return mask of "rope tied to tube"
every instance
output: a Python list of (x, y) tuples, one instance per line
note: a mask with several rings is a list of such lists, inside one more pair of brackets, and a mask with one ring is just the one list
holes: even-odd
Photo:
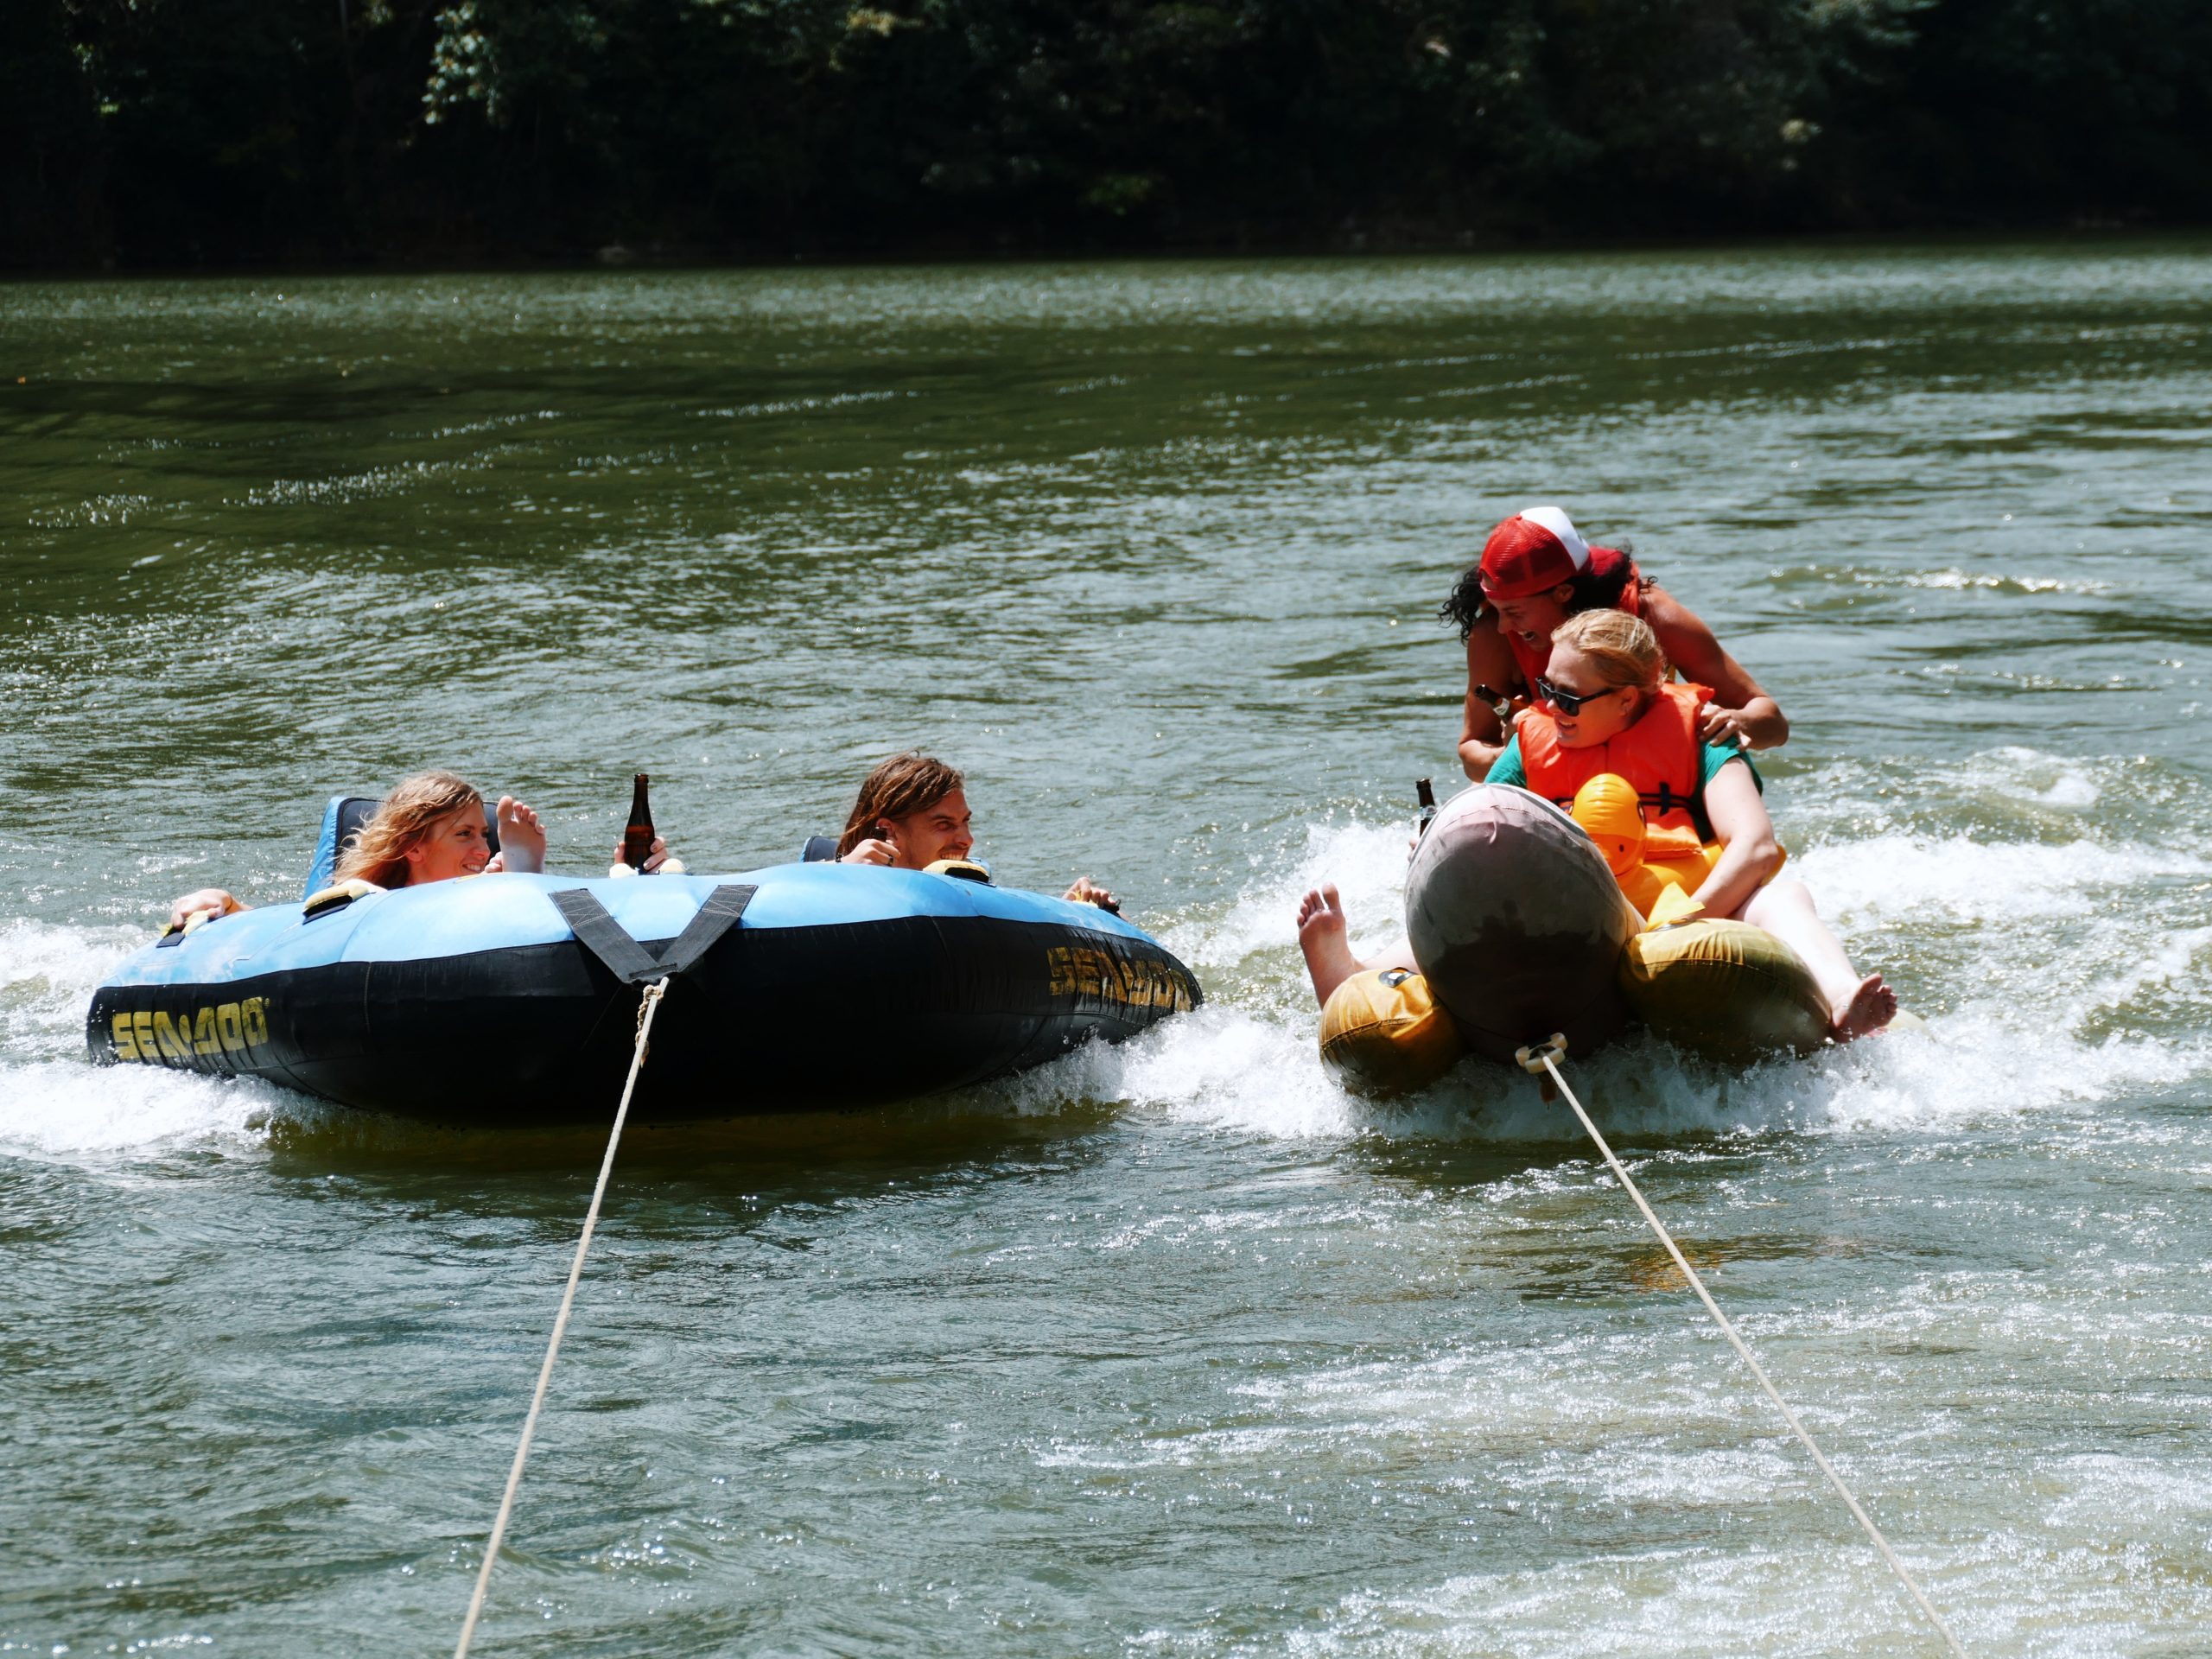
[(466, 1659), (485, 1601), (489, 1579), (500, 1549), (560, 1347), (572, 1311), (580, 1278), (598, 1219), (639, 1075), (648, 1056), (652, 1026), (670, 981), (666, 976), (645, 986), (638, 1012), (633, 1056), (526, 1417), (454, 1653), (454, 1659)]
[(1592, 1141), (1678, 1268), (1790, 1429), (1838, 1494), (1955, 1659), (1965, 1659), (1964, 1650), (1870, 1516), (1810, 1435), (1721, 1309), (1565, 1080), (1557, 1063), (1567, 1051), (1565, 1035), (1555, 1033), (1545, 1041), (1522, 1047), (1515, 1053), (1518, 1064), (1544, 1084), (1547, 1100), (1554, 1086), (1565, 1097)]
[[(634, 1037), (635, 1052), (631, 1077), (632, 1084), (638, 1072), (650, 1058), (650, 1027), (659, 1001), (664, 994), (668, 981), (664, 978), (648, 986), (640, 1001), (635, 1018)], [(627, 1101), (628, 1090), (626, 1087), (625, 1107)]]

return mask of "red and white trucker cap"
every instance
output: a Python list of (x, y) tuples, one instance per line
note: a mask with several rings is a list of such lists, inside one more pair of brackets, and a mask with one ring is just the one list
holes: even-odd
[(1479, 565), (1481, 586), (1485, 597), (1491, 600), (1518, 599), (1545, 592), (1590, 569), (1591, 550), (1564, 510), (1553, 505), (1529, 508), (1500, 523), (1486, 541)]

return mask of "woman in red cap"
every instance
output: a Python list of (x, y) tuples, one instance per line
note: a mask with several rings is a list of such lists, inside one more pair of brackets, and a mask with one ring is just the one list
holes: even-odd
[[(1503, 520), (1489, 537), (1479, 563), (1464, 574), (1440, 612), (1459, 626), (1467, 652), (1468, 682), (1459, 750), (1466, 775), (1480, 781), (1502, 753), (1512, 732), (1481, 688), (1491, 688), (1521, 708), (1549, 658), (1552, 632), (1567, 615), (1608, 607), (1641, 617), (1652, 628), (1668, 660), (1687, 680), (1713, 688), (1713, 698), (1700, 710), (1700, 734), (1707, 742), (1733, 742), (1751, 750), (1777, 747), (1787, 741), (1789, 725), (1777, 702), (1721, 645), (1705, 622), (1637, 570), (1625, 551), (1589, 544), (1559, 506), (1537, 506)], [(1494, 628), (1478, 626), (1488, 614)]]

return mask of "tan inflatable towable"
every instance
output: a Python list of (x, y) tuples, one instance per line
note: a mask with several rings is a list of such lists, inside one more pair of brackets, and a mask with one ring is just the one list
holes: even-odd
[(1425, 977), (1407, 969), (1361, 971), (1339, 985), (1324, 1007), (1320, 1033), (1321, 1058), (1350, 1084), (1365, 1092), (1388, 1096), (1414, 1091), (1441, 1077), (1467, 1052), (1448, 1014), (1433, 1001)]
[(1710, 843), (1691, 856), (1646, 861), (1642, 810), (1632, 786), (1615, 774), (1602, 773), (1578, 791), (1570, 815), (1592, 839), (1630, 903), (1646, 918), (1643, 929), (1630, 940), (1618, 969), (1622, 992), (1636, 1018), (1668, 1040), (1709, 1059), (1742, 1065), (1778, 1052), (1808, 1054), (1827, 1041), (1831, 1016), (1810, 972), (1791, 947), (1770, 933), (1741, 921), (1707, 918), (1692, 894), (1718, 864), (1723, 848)]
[(1468, 1050), (1510, 1064), (1515, 1050), (1562, 1031), (1573, 1054), (1588, 1054), (1636, 1018), (1667, 1040), (1713, 1061), (1738, 1065), (1778, 1052), (1808, 1053), (1828, 1040), (1829, 1014), (1804, 963), (1780, 938), (1742, 922), (1707, 918), (1689, 894), (1708, 873), (1720, 849), (1708, 847), (1698, 859), (1644, 864), (1641, 817), (1627, 785), (1606, 774), (1586, 785), (1573, 817), (1525, 789), (1478, 784), (1454, 798), (1440, 813), (1414, 856), (1406, 889), (1407, 930), (1421, 973), (1365, 971), (1339, 985), (1323, 1012), (1322, 1055), (1334, 1071), (1371, 1094), (1402, 1094), (1437, 1080)]

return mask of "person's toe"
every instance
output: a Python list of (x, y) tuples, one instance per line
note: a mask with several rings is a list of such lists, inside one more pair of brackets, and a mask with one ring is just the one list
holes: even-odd
[(1897, 1004), (1895, 992), (1887, 986), (1879, 974), (1872, 974), (1861, 982), (1835, 1020), (1836, 1035), (1844, 1041), (1881, 1029), (1895, 1017)]

